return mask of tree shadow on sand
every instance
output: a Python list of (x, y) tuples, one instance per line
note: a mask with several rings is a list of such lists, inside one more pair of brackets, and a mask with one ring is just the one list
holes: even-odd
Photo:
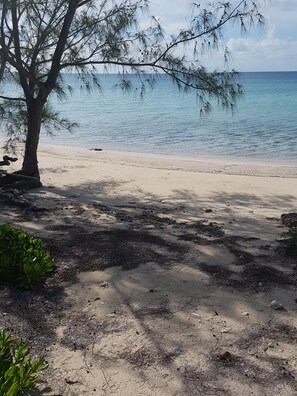
[[(247, 332), (235, 334), (230, 359), (221, 359), (217, 348), (218, 330), (225, 320), (240, 321), (236, 307), (232, 302), (232, 294), (242, 297), (248, 309), (257, 311), (258, 302), (248, 297), (253, 293), (261, 293), (276, 288), (290, 288), (296, 281), (296, 266), (290, 258), (279, 257), (275, 251), (278, 220), (265, 219), (240, 212), (240, 221), (232, 220), (231, 227), (225, 218), (236, 219), (239, 213), (237, 208), (242, 206), (253, 211), (262, 206), (292, 210), (296, 198), (287, 196), (267, 197), (263, 200), (244, 194), (213, 194), (206, 199), (185, 191), (176, 191), (165, 201), (141, 191), (139, 200), (131, 195), (115, 196), (113, 192), (118, 186), (117, 181), (82, 185), (63, 190), (42, 188), (28, 196), (40, 205), (45, 205), (51, 200), (48, 210), (42, 212), (7, 208), (15, 214), (14, 219), (33, 233), (35, 224), (55, 258), (56, 270), (41, 293), (25, 293), (2, 288), (1, 310), (6, 313), (6, 319), (0, 324), (7, 329), (30, 339), (38, 352), (57, 342), (56, 328), (62, 323), (66, 328), (60, 344), (72, 351), (86, 351), (102, 339), (127, 331), (126, 324), (135, 330), (135, 338), (140, 333), (146, 338), (145, 343), (135, 341), (138, 348), (131, 348), (129, 341), (118, 350), (116, 356), (110, 357), (100, 349), (88, 359), (96, 359), (95, 365), (112, 363), (115, 358), (134, 368), (141, 379), (149, 381), (149, 368), (155, 366), (175, 374), (183, 385), (179, 395), (232, 395), (225, 387), (217, 384), (216, 372), (220, 370), (226, 376), (234, 376), (235, 380), (259, 390), (265, 388), (265, 381), (272, 381), (275, 386), (282, 384), (292, 390), (296, 387), (292, 376), (281, 376), (281, 362), (272, 365), (273, 357), (263, 356), (261, 370), (257, 370), (258, 358), (253, 355), (243, 356), (240, 350), (240, 339), (249, 340), (253, 332), (266, 337), (267, 342), (274, 341), (276, 332), (269, 333), (263, 323), (254, 324)], [(107, 271), (108, 281), (122, 304), (112, 319), (96, 320), (86, 312), (71, 317), (67, 316), (68, 307), (63, 289), (76, 283), (81, 273), (90, 271)], [(203, 324), (200, 329), (191, 315), (202, 309), (215, 320), (218, 315), (223, 321), (214, 324), (214, 336), (205, 335)], [(221, 291), (228, 294), (227, 305), (212, 306), (213, 296)], [(204, 368), (193, 365), (193, 357), (189, 357), (190, 348), (203, 355)], [(139, 275), (136, 283), (131, 280), (138, 269), (151, 267), (151, 277)], [(217, 249), (226, 249), (232, 260), (223, 263), (220, 256), (216, 256)], [(297, 329), (289, 326), (289, 334), (278, 341), (288, 344)], [(275, 327), (280, 326), (279, 321), (290, 319), (290, 312), (273, 319)], [(251, 253), (248, 249), (254, 242), (257, 253)], [(270, 231), (263, 233), (256, 231), (265, 227)], [(54, 198), (46, 198), (48, 192), (54, 194)], [(225, 349), (225, 340), (219, 344)], [(254, 374), (247, 376), (245, 369)], [(135, 291), (137, 299), (132, 298)], [(251, 224), (255, 227), (251, 233)], [(116, 272), (109, 272), (114, 267)], [(126, 282), (123, 288), (122, 279)]]

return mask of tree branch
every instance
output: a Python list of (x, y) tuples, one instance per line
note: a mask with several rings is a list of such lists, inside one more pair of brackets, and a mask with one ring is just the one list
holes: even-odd
[(0, 98), (6, 100), (17, 101), (21, 101), (26, 102), (26, 99), (25, 98), (17, 97), (10, 97), (2, 95), (0, 95)]
[(204, 30), (198, 34), (189, 36), (182, 39), (176, 41), (169, 45), (166, 49), (155, 61), (155, 63), (157, 63), (172, 49), (181, 44), (196, 40), (213, 32), (220, 29), (222, 27), (229, 21), (235, 17), (236, 17), (236, 12), (245, 1), (246, 0), (242, 0), (228, 15), (227, 13), (227, 17), (221, 20), (215, 25), (205, 30)]
[(79, 4), (79, 0), (70, 0), (69, 3), (67, 12), (65, 16), (63, 25), (60, 33), (59, 38), (53, 57), (52, 63), (48, 77), (45, 85), (49, 93), (53, 89), (60, 71), (60, 61), (63, 54), (69, 31), (76, 11)]

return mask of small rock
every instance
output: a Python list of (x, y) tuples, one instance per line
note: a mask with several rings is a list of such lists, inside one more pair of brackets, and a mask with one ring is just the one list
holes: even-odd
[(98, 296), (98, 297), (95, 298), (94, 301), (98, 301), (102, 299)]
[(242, 312), (242, 314), (240, 315), (245, 316), (249, 316), (249, 312)]
[(217, 355), (220, 360), (225, 361), (231, 361), (232, 359), (232, 354), (229, 352), (227, 351), (223, 353)]
[(177, 355), (181, 354), (182, 351), (180, 347), (174, 347), (171, 352), (170, 354), (173, 355)]
[(276, 300), (274, 300), (270, 303), (270, 307), (274, 309), (275, 310), (280, 310), (284, 309), (284, 308), (283, 304)]
[(196, 317), (201, 318), (200, 315), (196, 314), (198, 313), (193, 312), (192, 314), (191, 312), (191, 315)]
[(269, 348), (274, 348), (274, 344), (270, 342), (268, 345)]
[(262, 287), (263, 285), (262, 281), (261, 283), (260, 281), (258, 284), (258, 287)]
[(213, 212), (213, 210), (209, 208), (207, 209), (205, 209), (205, 213), (209, 213)]
[(146, 230), (154, 230), (156, 227), (153, 225), (151, 224), (144, 227)]
[(227, 333), (231, 331), (232, 330), (231, 327), (225, 327), (221, 329), (221, 333)]
[(128, 222), (132, 222), (133, 220), (134, 219), (130, 216), (124, 216), (119, 220), (122, 222), (127, 221)]
[(104, 281), (100, 283), (100, 287), (104, 288), (108, 288), (109, 287), (109, 283), (106, 281)]

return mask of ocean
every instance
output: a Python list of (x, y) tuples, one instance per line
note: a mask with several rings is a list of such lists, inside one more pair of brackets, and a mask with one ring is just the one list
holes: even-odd
[[(214, 105), (213, 110), (206, 118), (201, 118), (198, 104), (194, 93), (186, 94), (178, 91), (166, 76), (161, 76), (154, 89), (147, 89), (142, 99), (138, 90), (125, 93), (115, 86), (118, 81), (116, 75), (99, 75), (102, 91), (95, 90), (90, 93), (82, 92), (74, 75), (67, 75), (66, 80), (75, 90), (63, 103), (55, 99), (50, 100), (53, 106), (62, 116), (78, 123), (79, 127), (72, 132), (60, 132), (51, 137), (42, 132), (41, 142), (95, 148), (148, 153), (166, 154), (193, 157), (235, 157), (261, 159), (297, 160), (297, 72), (252, 72), (239, 75), (245, 94), (238, 104), (237, 111), (232, 115)], [(137, 76), (131, 76), (133, 82), (137, 82)]]

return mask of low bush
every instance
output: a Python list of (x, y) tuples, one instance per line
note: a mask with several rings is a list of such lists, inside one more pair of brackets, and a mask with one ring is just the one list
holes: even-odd
[(41, 239), (34, 238), (24, 231), (20, 229), (5, 225), (1, 225), (0, 228), (0, 278), (2, 282), (10, 283), (18, 287), (27, 289), (31, 289), (37, 286), (44, 279), (45, 275), (53, 270), (53, 260), (49, 252), (43, 249), (43, 243)]
[(28, 343), (20, 339), (16, 340), (9, 334), (3, 331), (0, 331), (0, 396), (18, 396), (26, 394), (25, 392), (31, 389), (39, 378), (39, 373), (47, 368), (47, 366), (44, 357), (34, 359), (30, 358), (30, 351), (28, 347)]
[(297, 254), (297, 228), (294, 228), (289, 231), (289, 237), (286, 241), (286, 245), (291, 254)]

